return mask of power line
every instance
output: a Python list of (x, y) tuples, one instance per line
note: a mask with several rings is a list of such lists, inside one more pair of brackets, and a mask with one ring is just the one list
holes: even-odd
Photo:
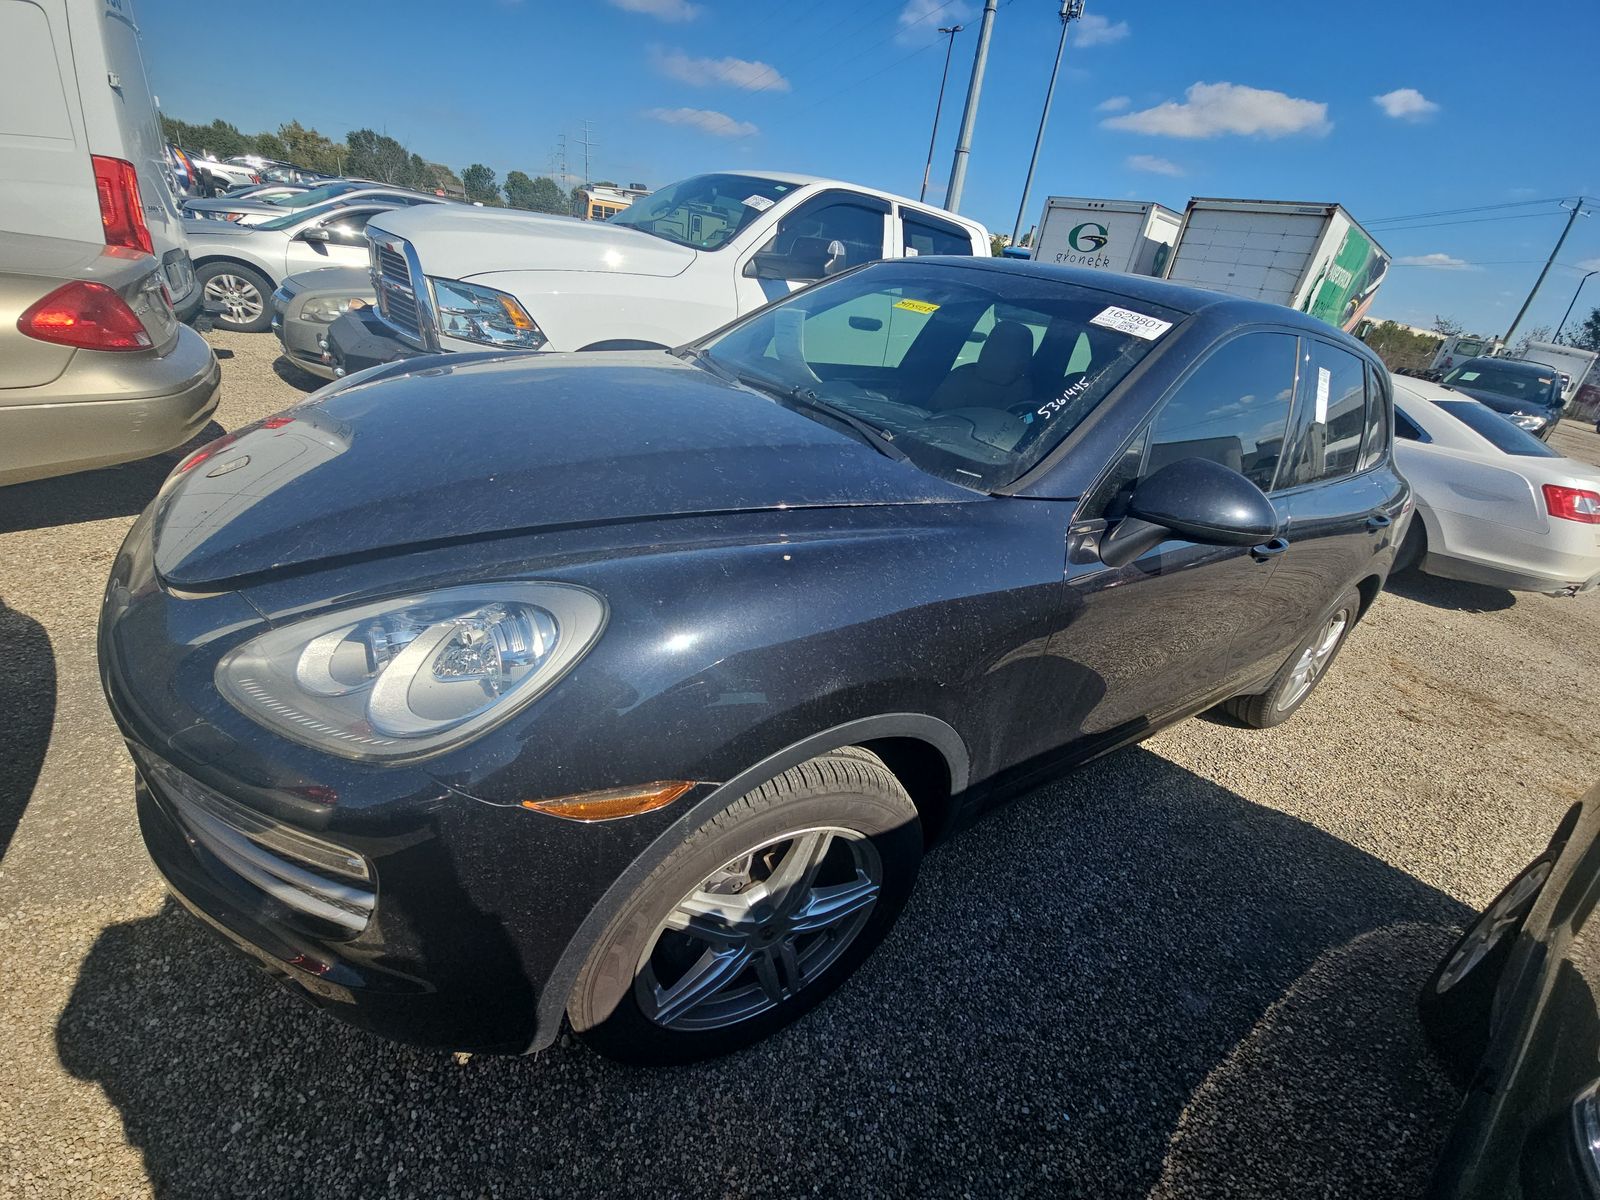
[(1537, 213), (1511, 214), (1491, 217), (1465, 218), (1456, 220), (1432, 222), (1401, 226), (1388, 226), (1378, 231), (1386, 235), (1397, 232), (1403, 232), (1464, 224), (1495, 222), (1518, 219), (1535, 218), (1546, 218), (1557, 214), (1553, 212), (1539, 212)]
[(1553, 197), (1543, 199), (1508, 202), (1394, 216), (1369, 219), (1362, 222), (1367, 226), (1447, 216), (1451, 216), (1511, 208), (1556, 204), (1567, 197)]

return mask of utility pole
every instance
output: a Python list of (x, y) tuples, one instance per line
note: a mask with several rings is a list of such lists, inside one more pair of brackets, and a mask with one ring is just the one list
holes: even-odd
[(982, 86), (993, 22), (997, 9), (997, 0), (985, 0), (977, 46), (951, 173), (943, 206), (952, 211), (958, 211), (962, 195), (967, 164)]
[[(1509, 346), (1515, 332), (1536, 296), (1550, 269), (1561, 250), (1579, 214), (1588, 215), (1580, 197), (1572, 201), (1569, 218), (1557, 242), (1521, 308), (1512, 322), (1503, 340)], [(1563, 202), (1563, 209), (1568, 206)]]
[(1061, 0), (1060, 9), (1061, 32), (1055, 61), (1050, 78), (1013, 231), (1011, 245), (1017, 245), (1044, 135), (1052, 106), (1053, 96), (1064, 52), (1071, 21), (1082, 17), (1084, 9), (1084, 0)]
[(919, 200), (925, 200), (930, 176), (942, 105), (943, 96), (945, 91), (955, 35), (965, 29), (961, 24), (950, 27), (939, 27), (938, 33), (948, 36), (947, 53), (939, 90), (928, 154)]
[(1595, 274), (1600, 273), (1600, 269), (1588, 271), (1580, 280), (1567, 309), (1561, 321), (1556, 330), (1553, 340), (1558, 341), (1566, 323), (1587, 280)]
[(590, 134), (590, 121), (584, 120), (583, 137), (579, 144), (583, 147), (584, 155), (584, 187), (589, 187), (591, 180), (591, 155), (592, 149), (599, 144), (592, 142)]

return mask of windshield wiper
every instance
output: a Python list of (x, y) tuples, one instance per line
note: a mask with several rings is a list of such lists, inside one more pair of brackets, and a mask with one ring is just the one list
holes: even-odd
[(735, 376), (737, 382), (778, 399), (796, 402), (819, 411), (847, 426), (860, 435), (872, 447), (895, 461), (907, 461), (908, 455), (896, 445), (892, 434), (824, 400), (814, 391), (802, 386), (783, 383), (757, 374), (740, 371)]

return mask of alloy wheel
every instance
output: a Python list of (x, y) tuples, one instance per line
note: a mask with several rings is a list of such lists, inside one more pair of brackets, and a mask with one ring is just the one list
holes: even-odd
[(1288, 686), (1276, 704), (1279, 710), (1286, 710), (1299, 703), (1312, 688), (1332, 658), (1347, 630), (1349, 623), (1349, 613), (1341, 608), (1328, 622), (1317, 639), (1304, 650), (1292, 669)]
[(819, 827), (783, 834), (728, 862), (708, 876), (673, 907), (646, 946), (635, 972), (635, 994), (641, 1010), (653, 1023), (678, 1031), (711, 1030), (736, 1024), (774, 1008), (815, 982), (853, 943), (871, 916), (883, 883), (882, 861), (871, 840), (859, 832), (837, 827)]
[(1456, 948), (1436, 981), (1435, 990), (1443, 994), (1470, 974), (1499, 943), (1506, 934), (1520, 925), (1545, 883), (1552, 869), (1551, 862), (1541, 862), (1526, 872), (1476, 921)]
[(264, 311), (264, 300), (259, 290), (253, 282), (238, 275), (223, 273), (209, 278), (204, 289), (204, 298), (213, 305), (221, 308), (229, 318), (242, 324), (257, 320)]

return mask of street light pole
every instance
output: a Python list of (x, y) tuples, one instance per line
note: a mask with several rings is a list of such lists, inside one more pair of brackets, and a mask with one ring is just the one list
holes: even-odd
[(962, 194), (966, 170), (985, 70), (992, 27), (997, 7), (997, 0), (985, 0), (978, 40), (966, 101), (944, 205), (949, 210), (958, 212)]
[(939, 90), (928, 154), (919, 200), (925, 200), (928, 186), (942, 107), (943, 96), (945, 92), (949, 68), (953, 51), (954, 36), (965, 28), (961, 24), (950, 27), (939, 27), (938, 33), (948, 36), (947, 54)]
[(1532, 303), (1579, 215), (1588, 215), (1580, 197), (1572, 202), (1568, 222), (1522, 306), (1514, 319), (1503, 340), (1508, 346), (1511, 342), (1514, 334)]
[(1566, 323), (1570, 316), (1583, 287), (1589, 278), (1596, 274), (1600, 274), (1600, 269), (1588, 271), (1581, 279), (1574, 292), (1573, 297), (1561, 321), (1556, 330), (1553, 340), (1558, 341)]
[(1044, 102), (1011, 240), (1012, 245), (1017, 245), (1037, 163), (1052, 105), (1054, 92), (1065, 49), (1070, 22), (1081, 17), (1084, 9), (1084, 0), (1061, 0), (1060, 11), (1061, 29), (1057, 52)]

